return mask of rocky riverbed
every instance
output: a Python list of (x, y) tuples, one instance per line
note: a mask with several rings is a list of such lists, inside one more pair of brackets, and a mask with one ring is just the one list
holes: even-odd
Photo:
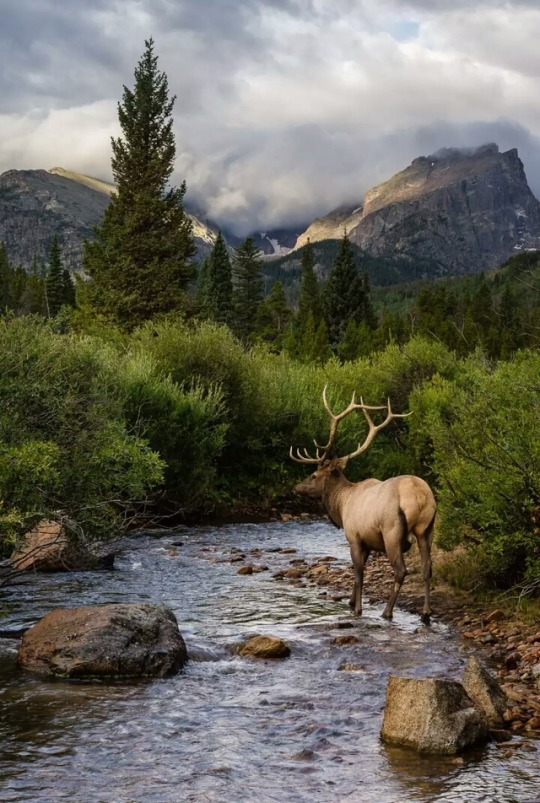
[[(475, 650), (495, 673), (510, 702), (504, 717), (506, 730), (497, 735), (503, 746), (512, 736), (521, 732), (529, 737), (540, 738), (540, 627), (536, 624), (527, 623), (515, 613), (481, 602), (471, 594), (457, 590), (436, 579), (431, 596), (433, 618), (453, 626), (463, 641), (462, 651)], [(348, 601), (353, 582), (352, 566), (331, 556), (308, 560), (298, 556), (295, 548), (284, 546), (280, 549), (264, 550), (255, 547), (247, 552), (231, 547), (228, 554), (214, 555), (210, 559), (238, 563), (237, 574), (249, 575), (263, 571), (270, 571), (275, 582), (291, 584), (298, 587), (320, 586), (320, 596), (332, 601), (349, 611)], [(365, 570), (364, 595), (371, 604), (386, 602), (393, 584), (393, 572), (385, 555), (372, 554)], [(397, 606), (412, 612), (420, 612), (423, 600), (423, 582), (414, 549), (407, 561), (409, 573), (401, 590)], [(353, 635), (343, 635), (340, 643), (357, 643), (358, 639)], [(356, 669), (356, 664), (344, 664), (343, 669)], [(351, 628), (355, 619), (351, 613)], [(293, 518), (284, 514), (284, 519)], [(303, 518), (311, 518), (306, 513)]]

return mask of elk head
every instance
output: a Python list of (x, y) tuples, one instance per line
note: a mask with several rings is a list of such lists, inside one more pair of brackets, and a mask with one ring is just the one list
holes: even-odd
[[(334, 481), (339, 482), (344, 477), (343, 472), (349, 460), (359, 455), (368, 449), (378, 432), (389, 424), (393, 419), (406, 417), (412, 413), (397, 414), (392, 411), (389, 398), (386, 406), (376, 406), (366, 405), (361, 396), (359, 404), (356, 400), (355, 392), (348, 406), (340, 414), (334, 414), (329, 405), (326, 394), (327, 386), (325, 386), (322, 393), (324, 406), (330, 418), (330, 431), (328, 441), (323, 447), (315, 441), (315, 456), (311, 456), (306, 450), (297, 449), (295, 454), (291, 446), (289, 454), (294, 461), (304, 464), (317, 465), (315, 471), (305, 480), (298, 484), (295, 488), (296, 493), (314, 498), (322, 498), (328, 485)], [(339, 423), (347, 416), (355, 410), (361, 410), (368, 425), (368, 432), (363, 442), (358, 444), (357, 448), (349, 454), (342, 457), (331, 457)], [(376, 425), (370, 416), (370, 412), (386, 410), (386, 417), (381, 423)]]

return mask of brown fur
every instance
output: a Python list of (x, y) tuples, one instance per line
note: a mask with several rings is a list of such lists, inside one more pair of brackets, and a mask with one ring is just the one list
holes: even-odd
[(356, 483), (349, 482), (343, 473), (349, 458), (337, 458), (322, 462), (311, 476), (296, 486), (296, 493), (321, 499), (329, 517), (335, 524), (343, 529), (349, 544), (355, 573), (355, 581), (350, 603), (357, 615), (362, 614), (362, 592), (364, 567), (371, 551), (384, 552), (392, 565), (395, 577), (394, 587), (383, 614), (385, 618), (391, 618), (398, 594), (407, 572), (402, 555), (410, 548), (412, 536), (416, 539), (420, 551), (425, 588), (425, 597), (421, 620), (429, 622), (431, 610), (429, 596), (432, 571), (430, 549), (436, 509), (436, 504), (432, 491), (424, 480), (412, 475), (403, 475), (382, 481), (372, 478)]

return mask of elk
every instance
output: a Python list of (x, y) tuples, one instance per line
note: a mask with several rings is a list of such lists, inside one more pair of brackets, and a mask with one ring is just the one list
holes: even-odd
[[(349, 605), (359, 617), (362, 612), (362, 596), (364, 567), (372, 551), (386, 553), (394, 572), (394, 586), (382, 616), (391, 620), (396, 601), (407, 572), (403, 557), (413, 544), (412, 537), (416, 538), (420, 553), (425, 590), (424, 602), (421, 619), (426, 624), (430, 623), (431, 543), (437, 504), (429, 486), (422, 478), (412, 475), (401, 475), (383, 481), (373, 478), (354, 483), (348, 480), (343, 473), (349, 460), (366, 451), (378, 433), (394, 419), (406, 417), (412, 413), (393, 413), (389, 398), (386, 406), (372, 406), (364, 404), (363, 399), (357, 404), (355, 392), (349, 405), (340, 414), (334, 414), (328, 404), (325, 385), (323, 392), (323, 404), (330, 418), (330, 432), (327, 444), (321, 447), (315, 440), (315, 457), (310, 456), (308, 451), (290, 448), (290, 457), (298, 463), (317, 465), (316, 471), (295, 487), (296, 493), (321, 500), (329, 518), (336, 526), (343, 529), (349, 545), (354, 571), (354, 585)], [(361, 410), (369, 428), (364, 441), (351, 453), (342, 457), (331, 457), (339, 422), (356, 410)], [(386, 416), (381, 423), (375, 424), (371, 416), (372, 412), (386, 410)]]

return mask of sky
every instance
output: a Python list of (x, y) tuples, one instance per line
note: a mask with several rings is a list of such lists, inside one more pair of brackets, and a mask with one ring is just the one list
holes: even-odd
[(187, 182), (188, 198), (221, 226), (239, 235), (281, 227), (297, 228), (345, 203), (361, 204), (366, 191), (421, 156), (445, 147), (472, 147), (495, 141), (503, 151), (517, 146), (533, 192), (540, 198), (540, 0), (171, 0), (0, 0), (0, 170), (62, 167), (112, 181), (110, 137), (120, 135), (116, 108), (124, 86), (133, 87), (133, 71), (143, 52), (145, 40), (153, 37), (160, 70), (167, 74), (170, 92), (176, 95), (174, 118), (177, 153), (173, 183)]

